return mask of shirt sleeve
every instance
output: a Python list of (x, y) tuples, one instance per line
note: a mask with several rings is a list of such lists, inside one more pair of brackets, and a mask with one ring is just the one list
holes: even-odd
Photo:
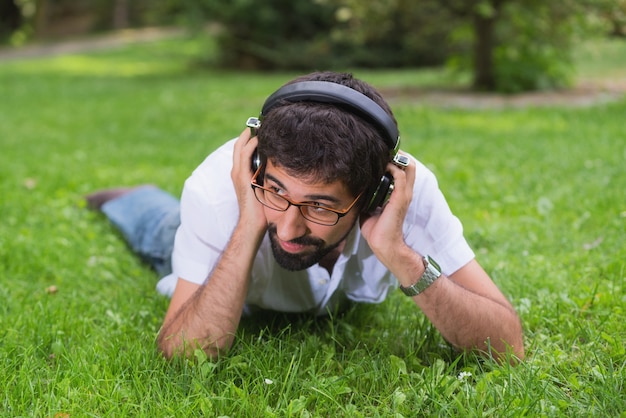
[(439, 264), (444, 274), (450, 275), (471, 261), (476, 256), (463, 235), (463, 227), (460, 221), (452, 212), (443, 194), (439, 188), (435, 175), (421, 163), (417, 161), (416, 177), (413, 200), (408, 212), (404, 227), (405, 242), (421, 255), (429, 255)]

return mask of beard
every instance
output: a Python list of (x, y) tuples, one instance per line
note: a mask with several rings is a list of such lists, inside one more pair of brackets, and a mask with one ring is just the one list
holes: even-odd
[(296, 254), (287, 252), (280, 246), (278, 238), (275, 224), (269, 224), (268, 229), (268, 233), (274, 257), (277, 263), (286, 270), (293, 271), (304, 270), (318, 263), (327, 255), (341, 244), (345, 240), (351, 229), (337, 242), (329, 245), (322, 239), (310, 236), (299, 237), (289, 241), (291, 243), (310, 246), (314, 248)]

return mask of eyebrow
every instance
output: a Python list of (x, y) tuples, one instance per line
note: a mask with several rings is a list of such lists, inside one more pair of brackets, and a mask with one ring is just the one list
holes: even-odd
[[(342, 202), (337, 198), (331, 195), (317, 194), (307, 195), (304, 197), (311, 201), (317, 201), (322, 200), (337, 204), (339, 204)], [(273, 176), (271, 174), (265, 173), (265, 177), (269, 180), (277, 184), (281, 188), (286, 189), (283, 183)]]

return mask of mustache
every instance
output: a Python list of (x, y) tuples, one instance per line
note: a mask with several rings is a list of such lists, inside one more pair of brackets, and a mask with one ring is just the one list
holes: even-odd
[[(309, 236), (298, 237), (293, 239), (287, 242), (295, 244), (302, 245), (307, 245), (320, 246), (324, 244), (324, 241), (318, 238), (313, 237)], [(268, 230), (271, 235), (277, 238), (277, 228), (275, 224), (268, 224)]]

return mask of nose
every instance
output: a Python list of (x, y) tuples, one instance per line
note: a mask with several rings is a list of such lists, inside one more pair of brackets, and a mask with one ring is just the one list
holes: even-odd
[(278, 238), (283, 241), (289, 241), (302, 236), (308, 232), (308, 227), (306, 221), (303, 217), (298, 207), (290, 206), (280, 217), (277, 221), (276, 224)]

